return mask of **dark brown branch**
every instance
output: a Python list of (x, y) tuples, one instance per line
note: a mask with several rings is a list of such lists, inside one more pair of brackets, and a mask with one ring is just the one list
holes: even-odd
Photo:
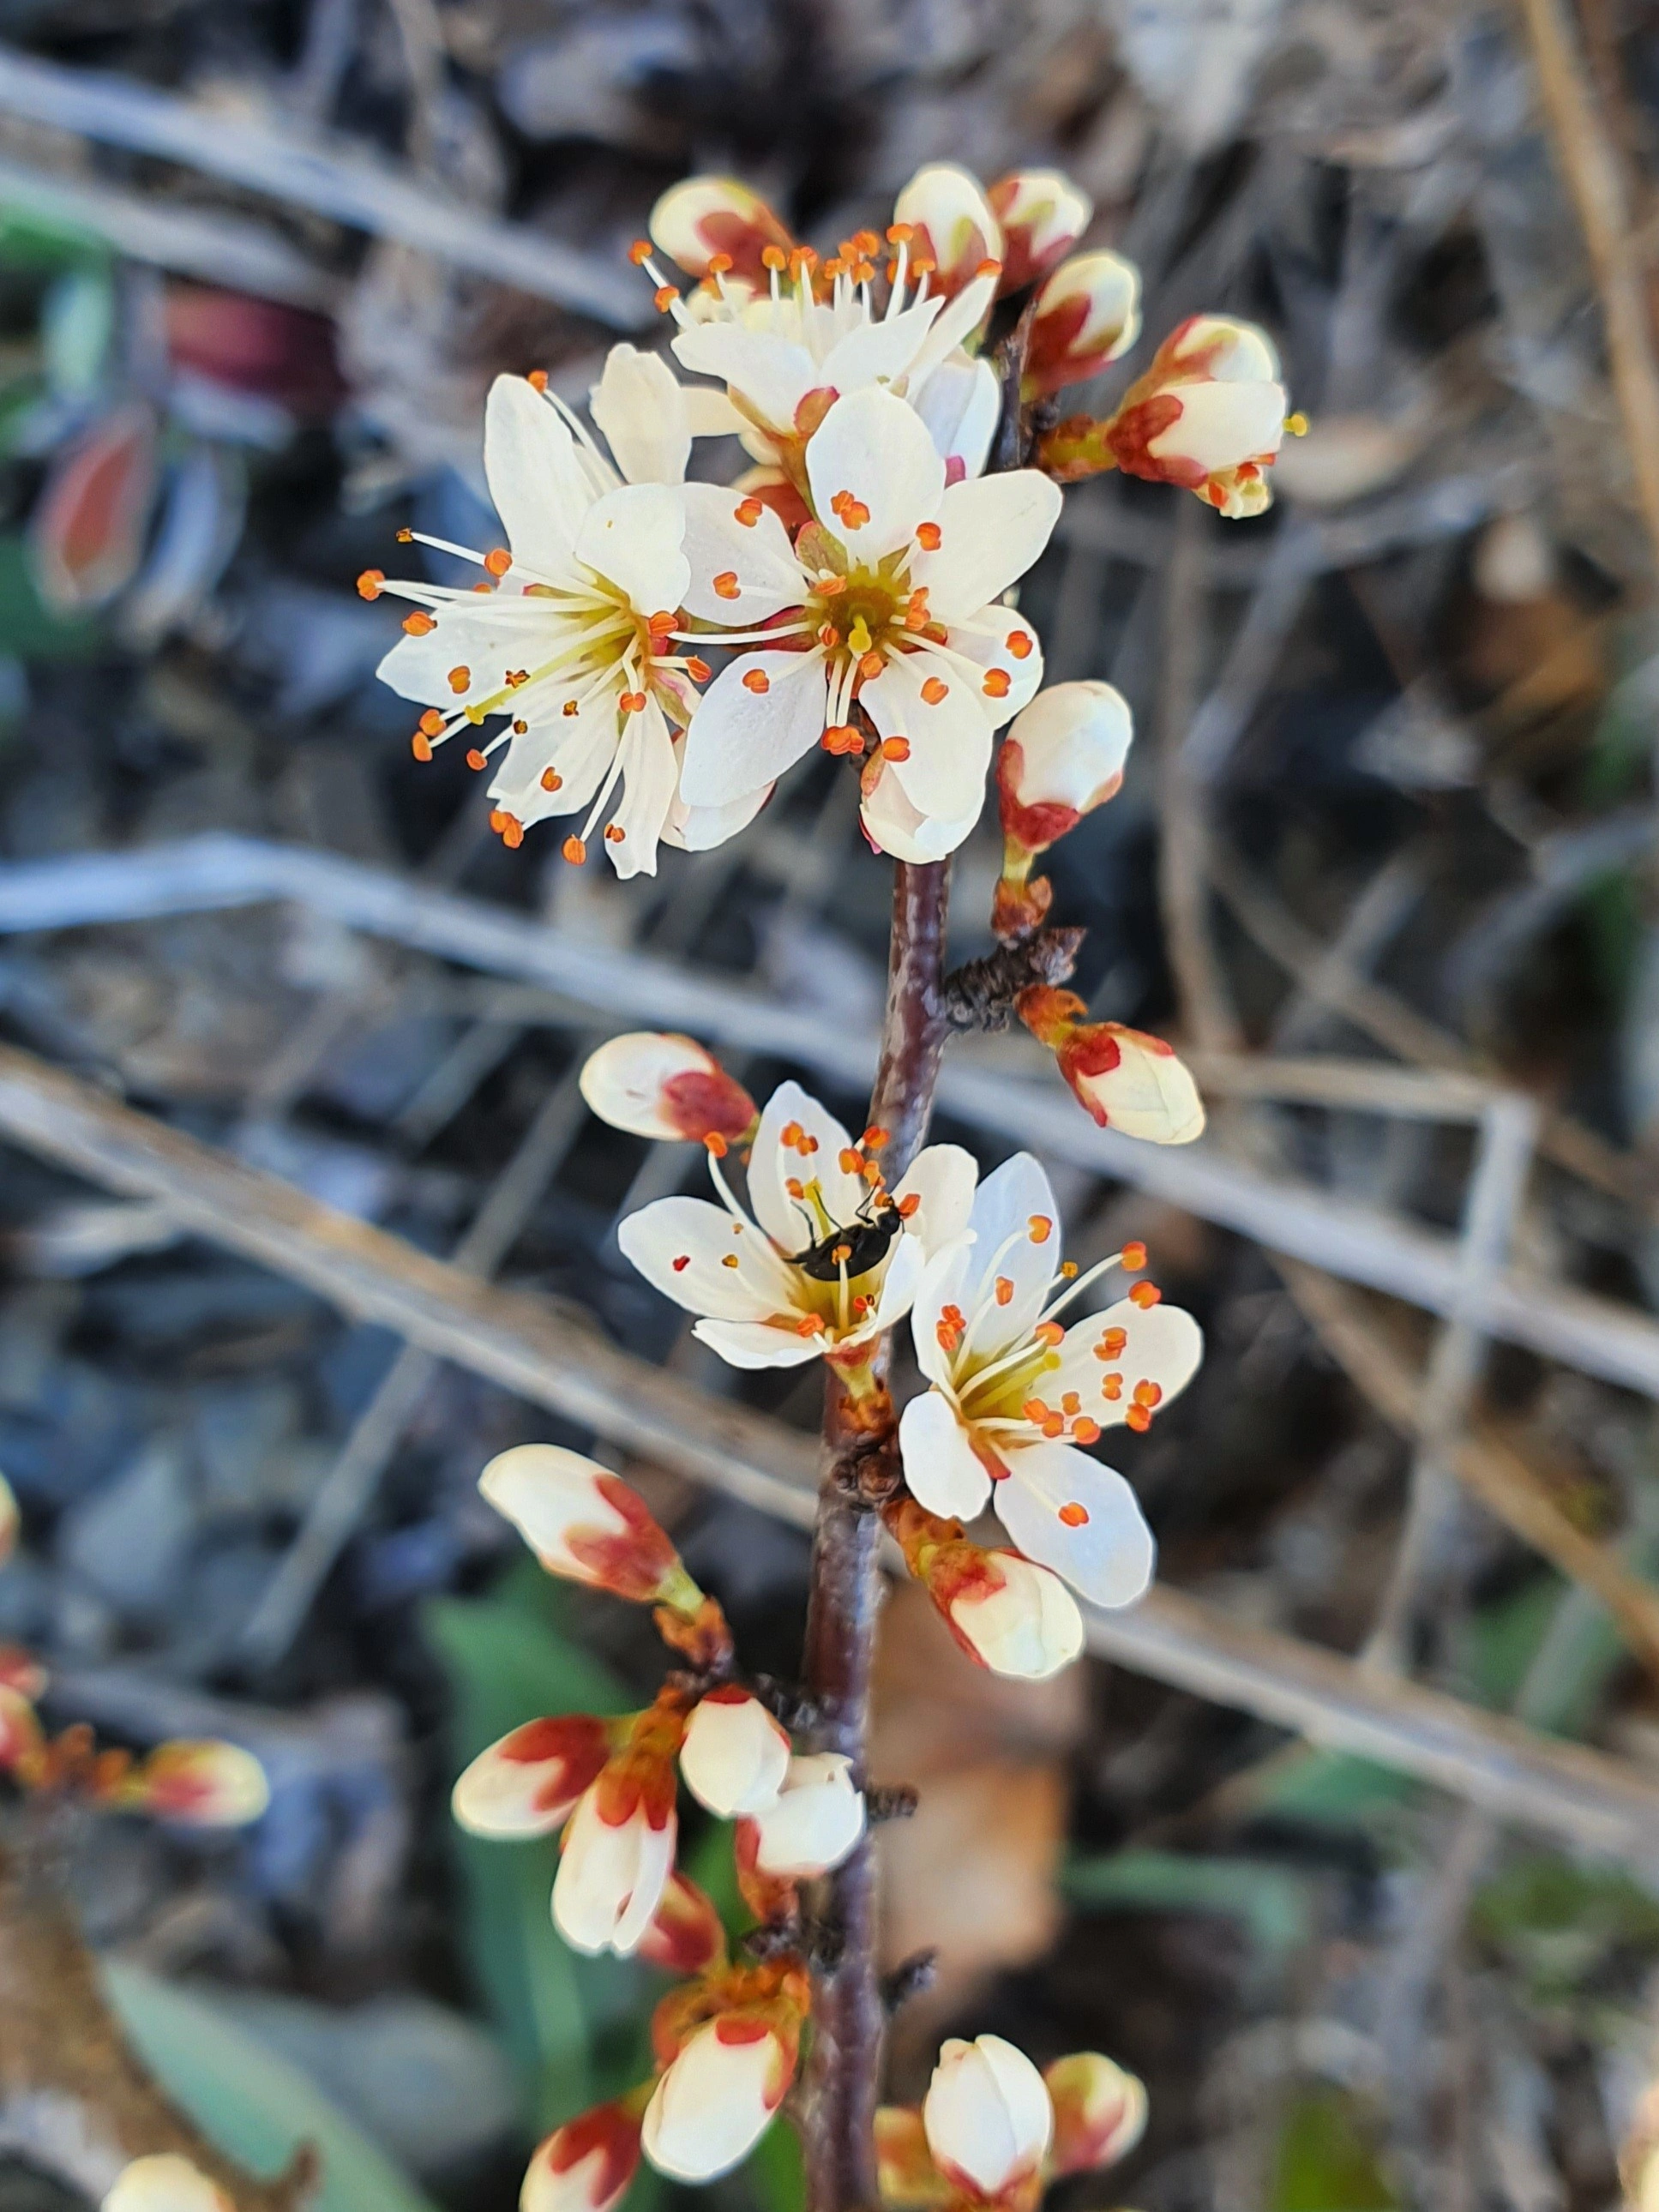
[(1020, 991), (1034, 984), (1059, 985), (1070, 980), (1085, 932), (1080, 927), (1045, 928), (1021, 944), (1000, 947), (997, 951), (960, 967), (945, 978), (942, 991), (945, 1023), (951, 1031), (1005, 1030), (1014, 1018), (1014, 1000)]

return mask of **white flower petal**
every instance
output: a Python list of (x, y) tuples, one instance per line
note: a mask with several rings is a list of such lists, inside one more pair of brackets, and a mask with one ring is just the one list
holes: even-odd
[[(1104, 1427), (1125, 1421), (1138, 1384), (1153, 1384), (1159, 1394), (1155, 1405), (1161, 1409), (1182, 1391), (1200, 1366), (1203, 1349), (1202, 1332), (1190, 1313), (1162, 1301), (1145, 1310), (1126, 1297), (1069, 1328), (1059, 1349), (1061, 1364), (1057, 1374), (1045, 1379), (1044, 1390), (1053, 1401), (1069, 1389), (1078, 1391), (1085, 1414)], [(1108, 1358), (1099, 1349), (1108, 1340), (1108, 1332), (1121, 1333), (1124, 1343)], [(1119, 1378), (1114, 1395), (1108, 1399), (1103, 1387), (1111, 1376)]]
[(937, 550), (918, 550), (911, 562), (911, 586), (927, 587), (930, 613), (947, 623), (972, 617), (1024, 575), (1044, 551), (1061, 510), (1062, 496), (1058, 486), (1035, 470), (1024, 469), (954, 483), (945, 491), (937, 513), (941, 541)]
[(718, 2019), (696, 2030), (659, 2081), (645, 2114), (641, 2140), (645, 2155), (659, 2171), (678, 2179), (700, 2184), (714, 2179), (744, 2159), (764, 2132), (787, 2084), (784, 2057), (775, 2035), (732, 2044), (721, 2040)]
[(953, 1599), (949, 1608), (952, 1626), (989, 1671), (1011, 1679), (1048, 1680), (1075, 1661), (1083, 1650), (1085, 1627), (1071, 1592), (1058, 1577), (1010, 1552), (997, 1551), (986, 1556), (996, 1571), (1000, 1587), (988, 1591), (969, 1589)]
[(698, 1321), (692, 1334), (732, 1366), (749, 1371), (802, 1364), (817, 1358), (824, 1346), (824, 1338), (761, 1322), (710, 1320)]
[(983, 358), (957, 355), (939, 363), (919, 391), (912, 390), (911, 403), (928, 428), (936, 448), (948, 465), (957, 459), (967, 479), (977, 478), (984, 470), (1000, 410), (1000, 388), (992, 363)]
[(568, 717), (556, 707), (508, 742), (489, 787), (490, 796), (526, 828), (540, 820), (585, 809), (594, 798), (614, 759), (617, 741), (619, 679), (579, 702), (576, 714)]
[(604, 847), (619, 878), (656, 872), (656, 849), (678, 791), (678, 763), (666, 721), (655, 697), (647, 696), (646, 708), (629, 717), (622, 744), (623, 797), (607, 827)]
[(590, 392), (590, 410), (594, 422), (605, 438), (624, 478), (630, 483), (655, 483), (677, 485), (683, 483), (690, 455), (691, 434), (684, 391), (660, 356), (642, 353), (623, 343), (610, 349), (600, 382)]
[(975, 1454), (953, 1407), (938, 1389), (930, 1389), (907, 1404), (900, 1419), (899, 1437), (905, 1481), (913, 1496), (929, 1513), (970, 1522), (983, 1509), (992, 1487), (990, 1477)]
[[(841, 1155), (852, 1146), (849, 1133), (837, 1118), (796, 1082), (787, 1080), (775, 1089), (762, 1113), (749, 1163), (749, 1194), (756, 1219), (784, 1253), (798, 1252), (819, 1241), (811, 1209), (788, 1193), (787, 1182), (817, 1181), (830, 1218), (839, 1225), (852, 1222), (866, 1193), (861, 1178), (841, 1165)], [(784, 1131), (796, 1127), (807, 1152), (783, 1142)]]
[[(730, 487), (698, 483), (685, 486), (686, 547), (692, 578), (683, 601), (688, 612), (700, 619), (737, 629), (750, 629), (784, 610), (801, 604), (808, 586), (776, 511)], [(725, 582), (724, 593), (714, 591), (715, 577)]]
[(568, 1822), (552, 1893), (552, 1916), (561, 1935), (572, 1948), (589, 1956), (607, 1950), (626, 1956), (636, 1949), (656, 1914), (673, 1866), (677, 1822), (671, 1810), (662, 1828), (653, 1827), (641, 1808), (617, 1827), (601, 1818), (596, 1793), (590, 1790)]
[(949, 303), (934, 325), (911, 368), (911, 380), (917, 386), (984, 323), (994, 300), (998, 278), (989, 274), (969, 282)]
[(1261, 455), (1277, 453), (1282, 439), (1287, 395), (1279, 383), (1215, 382), (1176, 385), (1170, 395), (1180, 402), (1182, 412), (1177, 419), (1148, 441), (1147, 451), (1157, 459), (1181, 458), (1209, 471), (1224, 470)]
[(863, 1340), (893, 1326), (908, 1312), (927, 1266), (919, 1239), (902, 1235), (891, 1244), (876, 1304), (864, 1329), (852, 1331), (841, 1340), (844, 1345)]
[(970, 2044), (952, 2039), (945, 2042), (923, 2107), (924, 2129), (936, 2164), (966, 2178), (979, 2193), (989, 2197), (1038, 2169), (1053, 2136), (1053, 2105), (1041, 2075), (1025, 2055), (1000, 2038), (984, 2034)]
[(1152, 1579), (1155, 1544), (1131, 1486), (1121, 1474), (1066, 1443), (1043, 1442), (1009, 1453), (1010, 1476), (996, 1486), (994, 1500), (998, 1516), (1023, 1555), (1060, 1575), (1086, 1599), (1103, 1607), (1127, 1606), (1140, 1595)]
[(943, 1247), (967, 1234), (978, 1176), (977, 1162), (964, 1148), (949, 1144), (935, 1144), (922, 1149), (893, 1190), (894, 1197), (902, 1201), (914, 1194), (921, 1203), (906, 1219), (906, 1233), (917, 1239), (929, 1261)]
[(988, 672), (976, 686), (979, 703), (994, 729), (1027, 706), (1039, 692), (1044, 672), (1044, 659), (1037, 635), (1028, 618), (1013, 608), (994, 605), (987, 607), (969, 623), (951, 626), (946, 647)]
[[(976, 1366), (984, 1364), (1030, 1334), (1047, 1302), (1061, 1258), (1060, 1216), (1051, 1185), (1042, 1165), (1029, 1152), (1013, 1155), (979, 1182), (972, 1206), (973, 1267), (963, 1311), (979, 1315), (966, 1346)], [(996, 1295), (999, 1279), (1011, 1286), (1006, 1301)], [(1047, 1234), (1036, 1233), (1046, 1221)]]
[(679, 608), (690, 584), (690, 568), (684, 550), (685, 518), (683, 495), (678, 487), (644, 483), (621, 487), (596, 501), (584, 518), (574, 544), (575, 557), (624, 592), (639, 612), (646, 615)]
[(692, 438), (741, 434), (748, 426), (747, 418), (737, 409), (725, 392), (708, 386), (680, 387)]
[[(692, 806), (724, 806), (768, 787), (817, 744), (825, 727), (827, 677), (823, 653), (816, 647), (803, 654), (768, 648), (745, 653), (720, 673), (702, 700), (690, 726), (681, 772), (681, 795)], [(759, 692), (744, 679), (757, 673), (765, 678), (767, 689)]]
[(882, 738), (904, 739), (908, 757), (890, 763), (909, 801), (921, 813), (941, 821), (957, 821), (981, 805), (994, 729), (977, 684), (954, 665), (928, 652), (901, 652), (888, 659), (878, 677), (862, 686), (860, 698)]
[[(525, 617), (522, 600), (515, 592), (509, 602), (496, 594), (441, 604), (433, 611), (435, 626), (423, 635), (404, 635), (378, 665), (377, 677), (402, 697), (438, 707), (447, 714), (500, 691), (507, 670), (537, 665), (577, 639), (579, 633), (550, 610), (544, 619)], [(468, 680), (458, 689), (450, 678), (453, 671), (465, 670)], [(514, 607), (512, 614), (502, 611), (504, 603)]]
[[(739, 1227), (724, 1208), (690, 1196), (677, 1195), (655, 1201), (627, 1218), (620, 1225), (617, 1240), (623, 1254), (653, 1285), (688, 1311), (724, 1321), (754, 1322), (789, 1307), (792, 1280), (764, 1239), (751, 1227)], [(737, 1267), (724, 1264), (735, 1256)]]
[(951, 820), (939, 820), (923, 813), (913, 805), (890, 764), (882, 760), (860, 802), (860, 819), (876, 848), (897, 860), (922, 866), (946, 857), (958, 848), (972, 833), (982, 810), (982, 793), (970, 812)]
[(945, 487), (945, 466), (922, 421), (905, 402), (880, 388), (867, 388), (840, 399), (830, 410), (806, 448), (806, 467), (814, 509), (825, 528), (841, 540), (854, 563), (872, 563), (912, 541), (918, 526), (935, 517)]
[(681, 365), (693, 373), (715, 377), (744, 399), (762, 420), (786, 434), (793, 434), (799, 403), (821, 381), (812, 356), (805, 346), (779, 337), (728, 323), (707, 325), (679, 331), (672, 347)]
[(485, 421), (484, 466), (491, 498), (505, 529), (515, 561), (544, 579), (553, 580), (568, 574), (577, 533), (596, 495), (593, 471), (571, 430), (550, 403), (519, 376), (498, 375), (489, 393)]
[(865, 1799), (851, 1780), (851, 1760), (841, 1754), (823, 1753), (790, 1759), (781, 1794), (753, 1815), (757, 1832), (757, 1865), (763, 1873), (786, 1879), (813, 1879), (840, 1864), (856, 1845), (865, 1829)]
[(819, 365), (819, 382), (842, 395), (879, 383), (890, 382), (903, 374), (914, 362), (944, 303), (934, 296), (909, 307), (892, 319), (860, 321), (833, 343)]

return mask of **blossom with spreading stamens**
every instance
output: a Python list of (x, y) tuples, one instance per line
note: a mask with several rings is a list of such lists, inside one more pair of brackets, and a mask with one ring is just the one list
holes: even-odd
[(878, 1159), (887, 1133), (869, 1129), (854, 1143), (841, 1123), (798, 1085), (787, 1081), (774, 1092), (761, 1116), (748, 1167), (749, 1212), (738, 1204), (712, 1152), (708, 1164), (721, 1204), (678, 1195), (658, 1200), (623, 1221), (618, 1235), (622, 1251), (658, 1290), (699, 1317), (693, 1333), (732, 1365), (749, 1369), (796, 1365), (822, 1354), (850, 1374), (862, 1369), (873, 1340), (908, 1310), (928, 1255), (965, 1227), (977, 1170), (969, 1154), (951, 1145), (927, 1147), (895, 1188), (887, 1188)]
[(756, 1121), (757, 1110), (745, 1089), (723, 1070), (712, 1054), (689, 1036), (644, 1030), (614, 1036), (595, 1050), (584, 1064), (579, 1079), (583, 1097), (596, 1115), (615, 1127), (654, 1140), (714, 1141), (718, 1150), (744, 1139)]
[(945, 467), (918, 416), (892, 394), (871, 389), (836, 402), (807, 445), (805, 465), (815, 519), (792, 543), (777, 516), (757, 501), (707, 487), (687, 487), (687, 548), (694, 571), (685, 608), (702, 622), (735, 626), (715, 641), (748, 647), (706, 693), (688, 735), (681, 788), (691, 804), (721, 805), (774, 780), (822, 739), (837, 750), (864, 750), (851, 715), (856, 702), (875, 728), (880, 757), (917, 813), (937, 822), (968, 820), (979, 805), (994, 731), (1028, 702), (1041, 685), (1042, 655), (1032, 625), (998, 599), (1039, 557), (1059, 517), (1060, 494), (1045, 477), (1028, 469), (946, 485)]
[[(672, 638), (690, 579), (681, 485), (693, 430), (685, 396), (662, 361), (623, 346), (613, 349), (592, 403), (618, 466), (544, 385), (504, 374), (492, 385), (486, 410), (484, 468), (510, 546), (480, 556), (446, 544), (441, 550), (479, 562), (483, 581), (472, 591), (368, 573), (359, 582), (366, 598), (392, 592), (414, 603), (403, 638), (380, 665), (381, 680), (426, 708), (412, 744), (419, 759), (459, 733), (471, 740), (468, 760), (481, 769), (497, 754), (492, 825), (513, 845), (535, 821), (586, 811), (586, 825), (565, 843), (567, 858), (581, 860), (595, 827), (621, 789), (604, 842), (619, 875), (655, 872), (657, 847), (678, 796), (672, 729), (687, 724), (697, 701), (688, 655)], [(483, 726), (500, 717), (503, 726), (486, 740)]]
[(911, 1311), (918, 1360), (931, 1388), (905, 1407), (899, 1429), (905, 1483), (927, 1512), (970, 1521), (989, 1500), (1019, 1551), (1100, 1605), (1122, 1606), (1139, 1595), (1151, 1578), (1154, 1546), (1132, 1490), (1122, 1476), (1082, 1450), (1111, 1425), (1141, 1428), (1191, 1380), (1201, 1357), (1201, 1334), (1189, 1315), (1162, 1303), (1153, 1285), (1141, 1281), (1115, 1305), (1066, 1328), (1057, 1316), (1109, 1267), (1145, 1266), (1145, 1252), (1132, 1246), (1080, 1275), (1060, 1258), (1060, 1222), (1051, 1186), (1038, 1161), (1018, 1153), (978, 1186), (970, 1218), (971, 1243), (958, 1243), (931, 1261)]

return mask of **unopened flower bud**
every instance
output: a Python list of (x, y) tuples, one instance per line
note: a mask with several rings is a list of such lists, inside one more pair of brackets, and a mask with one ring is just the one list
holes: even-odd
[(608, 1949), (625, 1957), (637, 1950), (658, 1914), (674, 1863), (677, 1834), (675, 1759), (684, 1729), (684, 1701), (670, 1690), (630, 1723), (627, 1739), (580, 1801), (565, 1829), (552, 1898), (554, 1923), (572, 1948), (591, 1955)]
[(201, 1741), (171, 1741), (160, 1745), (139, 1765), (125, 1772), (115, 1793), (119, 1804), (189, 1827), (242, 1826), (260, 1818), (270, 1802), (269, 1784), (259, 1761), (238, 1745), (208, 1739)]
[(1037, 294), (1022, 386), (1023, 397), (1029, 402), (1094, 376), (1133, 344), (1140, 328), (1139, 277), (1133, 265), (1115, 253), (1103, 250), (1065, 259)]
[(1081, 1654), (1085, 1633), (1082, 1618), (1071, 1592), (1056, 1575), (1010, 1551), (985, 1549), (965, 1540), (960, 1522), (936, 1516), (907, 1497), (884, 1512), (888, 1528), (900, 1545), (910, 1573), (921, 1582), (959, 1648), (975, 1662), (998, 1674), (1013, 1679), (1046, 1680), (1060, 1671)]
[(1045, 986), (1032, 986), (1018, 994), (1015, 1011), (1039, 1041), (1053, 1049), (1062, 1076), (1097, 1123), (1146, 1141), (1164, 1145), (1191, 1143), (1203, 1132), (1206, 1115), (1193, 1078), (1170, 1047), (1162, 1040), (1118, 1024), (1087, 1022), (1085, 1003), (1073, 994)]
[(452, 1795), (452, 1811), (459, 1826), (476, 1834), (505, 1839), (550, 1834), (562, 1826), (580, 1797), (597, 1778), (610, 1755), (616, 1733), (613, 1724), (591, 1715), (547, 1716), (524, 1724), (481, 1752), (458, 1778)]
[(709, 2182), (742, 2161), (763, 2134), (787, 2090), (795, 2066), (796, 2045), (764, 2018), (738, 2011), (708, 2022), (690, 2036), (659, 2081), (644, 2118), (642, 2142), (646, 2156), (658, 2170), (678, 2180)]
[(1044, 690), (1013, 721), (999, 756), (996, 775), (1001, 823), (1006, 840), (1028, 857), (1046, 849), (1074, 828), (1083, 815), (1111, 799), (1120, 787), (1133, 731), (1130, 710), (1121, 694), (1108, 683), (1092, 680), (1062, 683)]
[(1052, 2138), (1054, 2112), (1042, 2077), (1024, 2054), (1000, 2037), (983, 2034), (971, 2043), (952, 2038), (943, 2045), (923, 2106), (923, 2123), (934, 2163), (946, 2178), (981, 2197), (992, 2198), (1039, 2172)]
[(912, 227), (911, 256), (925, 256), (935, 264), (928, 283), (933, 294), (953, 296), (975, 278), (987, 261), (1000, 263), (1002, 252), (1001, 228), (978, 181), (968, 171), (952, 163), (931, 164), (918, 171), (899, 192), (894, 204), (895, 222)]
[(1013, 172), (991, 185), (986, 198), (1001, 228), (1003, 269), (1001, 288), (1005, 294), (1018, 291), (1054, 268), (1086, 228), (1093, 211), (1091, 198), (1063, 173), (1055, 170), (1036, 169)]
[(1271, 502), (1265, 471), (1277, 453), (1284, 434), (1286, 398), (1276, 354), (1267, 335), (1253, 325), (1216, 316), (1196, 316), (1182, 324), (1160, 346), (1146, 374), (1134, 383), (1103, 434), (1113, 459), (1125, 473), (1186, 485), (1231, 520), (1259, 514)]
[(520, 2197), (520, 2212), (610, 2212), (625, 2193), (637, 2168), (641, 2154), (641, 2112), (638, 2098), (629, 2098), (591, 2108), (559, 2128), (539, 2144), (526, 2172)]
[(1047, 2069), (1043, 2077), (1054, 2109), (1054, 2133), (1049, 2170), (1057, 2175), (1104, 2167), (1124, 2157), (1140, 2138), (1147, 2118), (1147, 2095), (1142, 2081), (1100, 2053), (1080, 2051), (1060, 2059)]
[(573, 1450), (548, 1444), (525, 1444), (500, 1454), (488, 1464), (478, 1480), (481, 1492), (493, 1507), (514, 1523), (548, 1572), (636, 1601), (672, 1605), (677, 1610), (692, 1611), (702, 1596), (686, 1572), (669, 1540), (635, 1492), (611, 1471)]
[(727, 1820), (757, 1812), (775, 1802), (789, 1771), (791, 1755), (790, 1738), (757, 1699), (738, 1687), (728, 1686), (714, 1690), (702, 1698), (690, 1717), (680, 1755), (681, 1773), (693, 1796), (715, 1815)]
[(720, 1148), (743, 1139), (756, 1121), (757, 1109), (744, 1088), (722, 1069), (713, 1055), (690, 1038), (673, 1034), (643, 1031), (614, 1036), (589, 1056), (581, 1071), (580, 1089), (587, 1105), (601, 1120), (631, 1133), (658, 1140), (715, 1141)]
[(662, 252), (694, 278), (705, 276), (715, 255), (726, 256), (732, 274), (758, 289), (764, 289), (769, 277), (762, 256), (769, 246), (787, 253), (794, 243), (788, 231), (762, 198), (736, 179), (698, 175), (671, 187), (655, 204), (649, 222), (650, 237)]
[(637, 1955), (648, 1964), (682, 1978), (700, 1974), (725, 1958), (726, 1941), (723, 1925), (711, 1899), (683, 1872), (677, 1869), (667, 1883), (655, 1916), (638, 1947)]
[(145, 2156), (126, 2165), (102, 2201), (102, 2212), (236, 2212), (232, 2198), (190, 2161), (176, 2153)]
[(756, 1865), (763, 1875), (789, 1881), (815, 1878), (840, 1864), (851, 1853), (865, 1830), (866, 1809), (864, 1796), (853, 1783), (850, 1760), (837, 1753), (822, 1753), (791, 1759), (782, 1790), (772, 1803), (753, 1814), (757, 1837)]

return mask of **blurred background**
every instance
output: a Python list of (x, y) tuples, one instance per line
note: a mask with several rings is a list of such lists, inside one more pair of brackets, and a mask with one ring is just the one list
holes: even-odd
[[(1208, 307), (1263, 322), (1312, 428), (1283, 453), (1270, 517), (1229, 526), (1179, 492), (1111, 478), (1079, 489), (1026, 596), (1054, 678), (1109, 677), (1138, 719), (1126, 788), (1053, 854), (1056, 920), (1088, 925), (1081, 984), (1096, 1014), (1169, 1034), (1201, 1075), (1212, 1133), (1179, 1156), (1115, 1147), (1014, 1038), (956, 1047), (936, 1127), (989, 1164), (1029, 1141), (1053, 1171), (1079, 1261), (1144, 1237), (1159, 1283), (1205, 1323), (1207, 1364), (1181, 1402), (1116, 1452), (1159, 1536), (1161, 1595), (1052, 1686), (1003, 1685), (969, 1667), (914, 1590), (887, 1611), (874, 1771), (921, 1789), (918, 1818), (884, 1832), (887, 1961), (937, 1946), (939, 1980), (896, 2024), (893, 2087), (915, 2095), (942, 2032), (1000, 2029), (1039, 2057), (1096, 2046), (1146, 2079), (1152, 2123), (1130, 2166), (1068, 2185), (1068, 2209), (1585, 2212), (1615, 2203), (1659, 2027), (1659, 935), (1655, 933), (1655, 324), (1659, 17), (1644, 0), (5, 0), (0, 10), (0, 1460), (25, 1515), (0, 1623), (51, 1668), (46, 1714), (131, 1745), (222, 1733), (265, 1763), (270, 1810), (229, 1838), (112, 1819), (85, 1836), (71, 1877), (112, 2002), (170, 2092), (256, 2167), (311, 2136), (329, 2163), (325, 2212), (507, 2212), (536, 2135), (637, 2074), (653, 1977), (566, 1953), (547, 1921), (553, 1846), (475, 1844), (451, 1828), (448, 1784), (481, 1744), (534, 1713), (637, 1703), (660, 1665), (647, 1623), (545, 1582), (474, 1489), (490, 1454), (531, 1437), (591, 1448), (641, 1486), (761, 1668), (797, 1664), (817, 1374), (740, 1376), (705, 1355), (617, 1252), (619, 1215), (702, 1176), (690, 1148), (647, 1148), (592, 1121), (574, 1087), (582, 1057), (616, 1028), (683, 1024), (719, 1042), (751, 1091), (800, 1073), (855, 1124), (883, 988), (890, 870), (860, 840), (853, 775), (821, 757), (735, 842), (629, 883), (562, 865), (551, 827), (506, 852), (458, 748), (413, 762), (410, 708), (374, 681), (398, 616), (353, 591), (362, 568), (406, 569), (400, 527), (489, 546), (479, 422), (490, 377), (538, 368), (578, 402), (616, 337), (659, 337), (627, 250), (662, 188), (694, 167), (739, 173), (818, 246), (874, 225), (920, 162), (1064, 166), (1146, 282), (1147, 338), (1082, 404), (1111, 398), (1180, 317)], [(644, 1449), (616, 1348), (769, 1417), (773, 1488)], [(0, 2098), (3, 2212), (73, 2212), (75, 2188)], [(799, 2166), (783, 2130), (714, 2197), (722, 2212), (796, 2212)], [(957, 859), (953, 953), (987, 950), (994, 822)], [(718, 1887), (726, 1839), (690, 1827), (690, 1868)], [(1565, 179), (1601, 180), (1592, 254)]]

